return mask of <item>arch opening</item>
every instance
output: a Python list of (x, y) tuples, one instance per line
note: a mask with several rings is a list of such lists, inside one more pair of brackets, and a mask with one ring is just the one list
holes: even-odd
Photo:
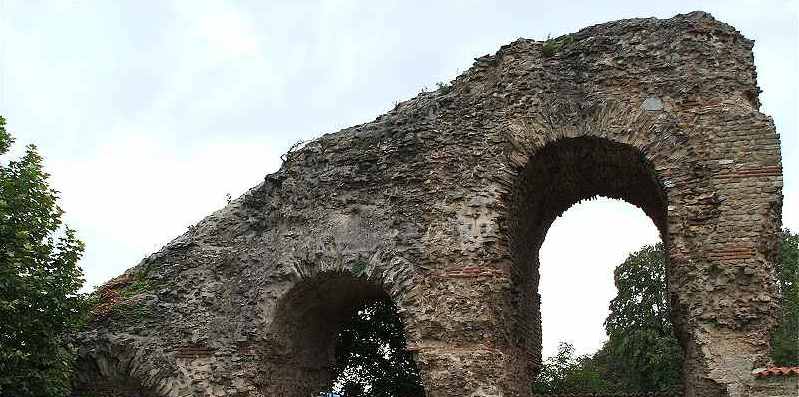
[[(402, 344), (400, 349), (411, 363), (404, 362), (406, 367), (399, 370), (407, 370), (409, 364), (418, 375), (415, 362), (405, 350), (404, 323), (392, 299), (382, 287), (364, 277), (360, 277), (348, 272), (327, 272), (299, 282), (279, 301), (274, 321), (269, 334), (269, 350), (262, 366), (265, 377), (260, 387), (265, 395), (273, 395), (305, 397), (340, 391), (348, 384), (368, 384), (369, 380), (362, 378), (366, 369), (361, 368), (361, 374), (355, 371), (359, 358), (351, 358), (342, 365), (348, 352), (341, 349), (353, 349), (351, 338), (372, 337), (380, 338), (374, 333), (369, 334), (371, 324), (381, 321), (400, 330), (394, 341)], [(374, 375), (379, 379), (386, 373)], [(392, 329), (385, 331), (390, 333), (398, 330)], [(371, 344), (380, 349), (379, 344)]]
[[(519, 390), (525, 390), (542, 368), (542, 336), (541, 297), (539, 293), (540, 267), (540, 250), (548, 231), (555, 220), (575, 204), (598, 197), (621, 200), (641, 209), (656, 227), (668, 253), (667, 212), (667, 197), (654, 169), (642, 152), (636, 147), (602, 138), (586, 137), (564, 138), (548, 144), (530, 156), (529, 161), (520, 172), (510, 196), (508, 238), (512, 261), (511, 278), (514, 286), (510, 300), (515, 309), (510, 331), (517, 372), (524, 374), (525, 384), (518, 386)], [(611, 225), (604, 231), (612, 235), (615, 226)]]
[[(561, 342), (569, 343), (574, 347), (576, 355), (592, 354), (602, 348), (602, 342), (607, 337), (604, 323), (610, 313), (609, 304), (618, 294), (614, 273), (630, 255), (646, 246), (654, 246), (661, 242), (659, 232), (651, 220), (638, 208), (624, 201), (601, 197), (575, 204), (553, 222), (539, 251), (540, 269), (539, 292), (543, 298), (541, 304), (542, 330), (542, 355), (545, 359), (556, 354)], [(608, 233), (607, 227), (615, 227), (614, 233)]]
[(130, 351), (113, 349), (110, 351), (80, 356), (77, 361), (75, 370), (76, 376), (75, 380), (77, 387), (72, 391), (71, 396), (79, 396), (88, 395), (100, 397), (116, 397), (120, 396), (137, 397), (161, 397), (163, 394), (145, 386), (132, 375), (132, 367), (133, 355)]

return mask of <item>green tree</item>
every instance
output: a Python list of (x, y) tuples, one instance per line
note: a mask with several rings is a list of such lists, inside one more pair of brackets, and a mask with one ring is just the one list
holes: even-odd
[[(63, 396), (69, 392), (74, 354), (67, 341), (68, 334), (79, 326), (83, 319), (84, 301), (78, 292), (83, 283), (82, 273), (77, 263), (83, 251), (83, 243), (77, 239), (73, 230), (63, 226), (61, 221), (62, 211), (57, 204), (57, 192), (48, 186), (48, 174), (43, 171), (42, 160), (34, 145), (29, 145), (20, 159), (0, 164), (0, 320), (0, 397)], [(0, 116), (0, 155), (6, 154), (14, 141), (5, 128), (5, 119)]]
[(782, 232), (777, 272), (779, 290), (782, 295), (782, 310), (779, 323), (772, 336), (772, 351), (771, 357), (775, 365), (784, 366), (799, 366), (799, 234), (793, 234), (785, 228)]
[(337, 337), (336, 356), (336, 365), (334, 369), (334, 385), (338, 385), (337, 391), (348, 397), (366, 396), (375, 397), (403, 397), (424, 396), (424, 391), (418, 371), (411, 354), (407, 351), (402, 322), (398, 314), (397, 308), (388, 297), (368, 304), (356, 312), (351, 319), (341, 329)]
[(645, 246), (631, 255), (614, 270), (614, 279), (618, 292), (610, 304), (610, 313), (604, 324), (608, 339), (600, 350), (592, 355), (574, 357), (569, 345), (562, 344), (557, 355), (547, 360), (533, 388), (534, 392), (541, 393), (610, 392), (641, 392), (668, 391), (680, 388), (681, 376), (682, 351), (674, 332), (670, 318), (671, 313), (666, 286), (665, 259), (662, 244)]
[(619, 387), (628, 392), (668, 391), (680, 388), (683, 353), (671, 322), (671, 312), (666, 285), (666, 262), (662, 244), (644, 246), (641, 250), (632, 254), (614, 270), (614, 279), (618, 292), (616, 297), (610, 302), (610, 313), (605, 323), (608, 340), (601, 350), (608, 366), (607, 370), (619, 383)]
[[(609, 339), (598, 352), (589, 356), (574, 357), (574, 350), (567, 344), (562, 344), (557, 355), (547, 360), (532, 389), (537, 393), (604, 392), (643, 392), (675, 390), (681, 388), (681, 368), (683, 353), (672, 327), (671, 312), (666, 285), (666, 260), (662, 244), (645, 246), (631, 255), (614, 270), (614, 278), (618, 293), (610, 305), (610, 313), (604, 325)], [(772, 361), (779, 366), (799, 366), (799, 235), (782, 230), (779, 257), (776, 269), (779, 289), (782, 295), (782, 309), (779, 322), (772, 336)]]
[(561, 342), (556, 355), (546, 359), (541, 371), (532, 386), (532, 393), (537, 394), (597, 393), (615, 391), (615, 385), (608, 379), (603, 366), (604, 362), (599, 361), (592, 355), (576, 356), (574, 348), (570, 343)]

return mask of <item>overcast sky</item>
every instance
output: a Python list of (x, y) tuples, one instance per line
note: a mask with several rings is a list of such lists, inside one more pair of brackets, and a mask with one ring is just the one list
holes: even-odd
[[(785, 181), (784, 224), (799, 231), (799, 136), (797, 132), (799, 27), (797, 2), (778, 1), (527, 1), (509, 2), (471, 1), (254, 1), (250, 2), (186, 1), (64, 1), (0, 0), (0, 113), (8, 119), (8, 128), (17, 138), (17, 154), (24, 144), (38, 144), (55, 187), (61, 191), (67, 221), (87, 244), (82, 264), (89, 285), (98, 285), (125, 270), (205, 216), (224, 205), (226, 192), (236, 197), (279, 167), (279, 155), (298, 139), (307, 139), (372, 119), (426, 87), (451, 80), (471, 65), (474, 58), (492, 52), (518, 37), (542, 39), (575, 31), (585, 26), (626, 17), (667, 17), (698, 9), (709, 11), (718, 19), (731, 24), (756, 43), (754, 48), (764, 112), (773, 116), (782, 139)], [(559, 340), (573, 341), (580, 353), (596, 350), (604, 337), (602, 323), (614, 291), (611, 269), (642, 244), (658, 241), (657, 230), (641, 211), (621, 201), (601, 200), (576, 205), (555, 222), (541, 251), (545, 354), (553, 352)]]

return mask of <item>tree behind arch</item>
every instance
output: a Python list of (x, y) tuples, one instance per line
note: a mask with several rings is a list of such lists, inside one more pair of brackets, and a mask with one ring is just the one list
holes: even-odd
[(369, 396), (374, 397), (408, 397), (425, 396), (419, 373), (412, 356), (406, 349), (406, 341), (403, 329), (403, 324), (395, 304), (388, 297), (363, 306), (353, 316), (340, 330), (337, 339), (334, 375), (336, 390), (347, 397)]
[[(666, 259), (662, 244), (653, 246), (649, 245), (630, 255), (613, 273), (619, 295), (610, 303), (610, 314), (605, 324), (609, 340), (594, 357), (594, 361), (604, 361), (607, 372), (626, 392), (673, 390), (680, 387), (680, 377), (683, 354), (672, 327), (665, 272)], [(780, 366), (799, 366), (799, 236), (786, 229), (780, 235), (780, 250), (776, 269), (779, 289), (782, 295), (782, 311), (779, 315), (778, 325), (771, 336), (771, 358), (774, 364)]]
[(799, 366), (799, 234), (793, 234), (789, 229), (784, 229), (781, 234), (780, 254), (777, 270), (778, 284), (782, 297), (782, 311), (780, 315), (779, 324), (772, 335), (772, 348), (771, 357), (775, 365), (782, 366)]
[(683, 353), (671, 323), (671, 311), (666, 284), (666, 262), (662, 243), (647, 245), (631, 255), (614, 270), (614, 281), (617, 288), (617, 296), (610, 302), (610, 313), (605, 323), (605, 328), (609, 338), (601, 350), (596, 354), (597, 360), (604, 361), (608, 371), (621, 388), (628, 392), (646, 392), (675, 390), (681, 387), (681, 369)]

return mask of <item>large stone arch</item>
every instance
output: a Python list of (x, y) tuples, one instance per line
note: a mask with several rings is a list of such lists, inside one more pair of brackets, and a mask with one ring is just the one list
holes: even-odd
[[(669, 259), (668, 274), (671, 300), (675, 307), (673, 320), (688, 357), (685, 363), (685, 376), (690, 378), (703, 370), (697, 367), (703, 360), (700, 344), (686, 306), (703, 302), (685, 302), (686, 289), (698, 287), (685, 284), (681, 277), (685, 270), (680, 251), (672, 245), (672, 239), (684, 239), (685, 212), (711, 218), (719, 215), (718, 204), (706, 192), (710, 189), (708, 181), (679, 173), (693, 173), (695, 165), (686, 163), (697, 156), (686, 143), (687, 136), (680, 126), (677, 116), (667, 110), (662, 98), (651, 96), (640, 98), (615, 98), (610, 96), (593, 103), (589, 98), (579, 106), (554, 99), (540, 113), (511, 124), (510, 133), (513, 148), (508, 169), (514, 181), (505, 199), (507, 209), (502, 219), (508, 232), (508, 247), (512, 260), (514, 293), (511, 297), (511, 304), (520, 308), (513, 312), (530, 317), (514, 319), (513, 335), (523, 336), (522, 343), (517, 342), (517, 349), (536, 359), (520, 359), (519, 373), (535, 373), (540, 361), (540, 298), (538, 291), (538, 251), (553, 220), (575, 203), (598, 196), (621, 199), (641, 208), (660, 231)], [(689, 395), (712, 395), (719, 392), (717, 383), (706, 379), (698, 379), (689, 383)], [(701, 208), (685, 208), (681, 200), (686, 194), (679, 189), (703, 192)], [(675, 177), (693, 181), (678, 187), (675, 183)], [(750, 358), (754, 362), (765, 360), (761, 353)], [(750, 368), (737, 375), (748, 378)]]
[[(88, 352), (110, 338), (126, 337), (133, 350), (158, 351), (162, 360), (142, 361), (142, 371), (180, 373), (195, 394), (262, 396), (264, 380), (282, 368), (272, 353), (281, 346), (270, 330), (291, 326), (290, 308), (309, 303), (302, 293), (286, 301), (298, 289), (310, 290), (365, 268), (369, 284), (391, 296), (402, 309), (410, 346), (415, 353), (429, 396), (521, 396), (540, 362), (535, 265), (538, 245), (553, 217), (577, 200), (600, 194), (623, 198), (643, 208), (664, 234), (670, 261), (669, 285), (678, 330), (687, 352), (684, 368), (687, 396), (746, 396), (752, 381), (751, 370), (765, 363), (777, 299), (773, 270), (782, 199), (779, 141), (771, 119), (760, 112), (750, 40), (707, 14), (696, 12), (665, 20), (635, 19), (596, 25), (546, 43), (521, 39), (475, 61), (475, 65), (448, 85), (405, 102), (371, 122), (320, 137), (287, 154), (280, 170), (128, 271), (113, 287), (118, 297), (103, 303), (108, 307), (136, 308), (136, 316), (100, 316), (79, 339)], [(575, 155), (593, 166), (574, 175)]]
[[(549, 228), (555, 219), (576, 203), (599, 196), (624, 200), (642, 209), (659, 229), (667, 247), (666, 194), (655, 174), (653, 167), (639, 149), (629, 144), (589, 135), (576, 137), (563, 137), (530, 154), (529, 160), (521, 169), (507, 200), (507, 211), (504, 218), (508, 232), (508, 246), (511, 258), (511, 277), (513, 288), (510, 300), (515, 315), (511, 331), (520, 359), (517, 378), (527, 385), (541, 363), (541, 321), (541, 297), (539, 293), (539, 251)], [(615, 231), (611, 226), (606, 232), (611, 236)]]

